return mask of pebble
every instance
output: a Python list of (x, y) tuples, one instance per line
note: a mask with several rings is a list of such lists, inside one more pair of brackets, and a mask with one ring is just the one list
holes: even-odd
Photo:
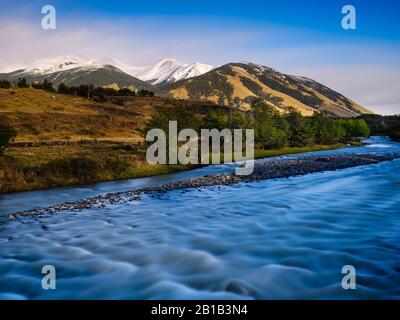
[(196, 189), (201, 192), (201, 188), (215, 186), (226, 186), (243, 182), (253, 182), (259, 180), (284, 178), (292, 176), (296, 176), (325, 171), (330, 171), (394, 160), (400, 157), (399, 155), (389, 155), (381, 156), (369, 154), (361, 155), (338, 155), (307, 157), (292, 159), (281, 159), (262, 162), (255, 165), (253, 173), (247, 176), (240, 176), (233, 173), (213, 174), (189, 179), (172, 183), (121, 192), (111, 193), (101, 196), (85, 199), (75, 202), (67, 202), (46, 208), (36, 209), (24, 211), (12, 214), (8, 216), (8, 220), (15, 220), (17, 216), (35, 216), (49, 214), (55, 214), (64, 211), (78, 211), (95, 207), (103, 207), (109, 204), (116, 204), (139, 200), (142, 194), (150, 194), (151, 198), (156, 194), (164, 193), (168, 191)]

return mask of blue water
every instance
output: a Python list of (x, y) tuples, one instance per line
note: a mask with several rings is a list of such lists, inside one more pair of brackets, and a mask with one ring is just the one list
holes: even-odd
[[(75, 212), (65, 212), (51, 217), (28, 217), (0, 226), (0, 298), (25, 299), (117, 299), (360, 299), (400, 299), (400, 159), (390, 162), (304, 176), (188, 191), (174, 191), (158, 196), (147, 195), (138, 201)], [(203, 168), (187, 172), (151, 178), (102, 183), (84, 187), (73, 187), (8, 195), (0, 198), (0, 213), (5, 214), (24, 209), (40, 207), (104, 193), (174, 181), (189, 177), (234, 170), (232, 165)], [(309, 154), (375, 153), (379, 154), (400, 153), (400, 145), (382, 137), (367, 139), (367, 146), (314, 153)], [(53, 265), (57, 272), (56, 290), (43, 290), (41, 284), (42, 279), (41, 268), (45, 265)], [(344, 265), (353, 265), (356, 270), (356, 290), (344, 290), (341, 285), (343, 275), (341, 271)]]

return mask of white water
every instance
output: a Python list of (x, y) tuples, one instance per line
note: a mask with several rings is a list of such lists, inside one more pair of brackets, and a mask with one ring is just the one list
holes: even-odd
[[(318, 299), (323, 298), (362, 299), (400, 298), (400, 159), (391, 162), (285, 179), (269, 180), (220, 188), (216, 187), (189, 191), (174, 191), (158, 196), (144, 196), (140, 201), (75, 212), (66, 212), (50, 217), (26, 218), (0, 226), (0, 298), (64, 298), (195, 299), (199, 298), (254, 299)], [(229, 166), (219, 166), (165, 176), (119, 182), (109, 182), (82, 188), (66, 188), (9, 195), (0, 198), (1, 211), (5, 213), (136, 187), (179, 180), (185, 177), (231, 170)], [(367, 146), (322, 152), (317, 154), (366, 153), (400, 153), (400, 144), (392, 143), (384, 138), (372, 138)], [(49, 291), (41, 289), (41, 267), (48, 263), (57, 268), (57, 290)], [(349, 264), (355, 266), (357, 273), (357, 290), (343, 290), (341, 268)]]

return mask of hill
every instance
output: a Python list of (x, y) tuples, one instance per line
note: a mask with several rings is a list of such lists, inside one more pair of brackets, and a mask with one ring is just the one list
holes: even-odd
[(249, 109), (252, 100), (257, 97), (261, 98), (267, 103), (282, 112), (292, 107), (306, 116), (312, 115), (316, 110), (325, 110), (333, 115), (341, 117), (351, 117), (372, 112), (333, 90), (311, 79), (283, 74), (273, 69), (263, 66), (245, 62), (241, 63), (229, 63), (202, 75), (193, 78), (181, 80), (173, 83), (160, 86), (157, 90), (159, 94), (179, 99), (210, 101), (221, 104), (230, 105), (243, 110)]

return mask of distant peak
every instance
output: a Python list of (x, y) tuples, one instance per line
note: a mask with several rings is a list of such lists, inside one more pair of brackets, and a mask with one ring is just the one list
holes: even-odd
[(24, 73), (48, 74), (60, 71), (63, 71), (80, 67), (97, 67), (102, 64), (97, 60), (90, 60), (79, 56), (67, 55), (65, 56), (60, 56), (35, 60), (29, 67), (24, 70)]

